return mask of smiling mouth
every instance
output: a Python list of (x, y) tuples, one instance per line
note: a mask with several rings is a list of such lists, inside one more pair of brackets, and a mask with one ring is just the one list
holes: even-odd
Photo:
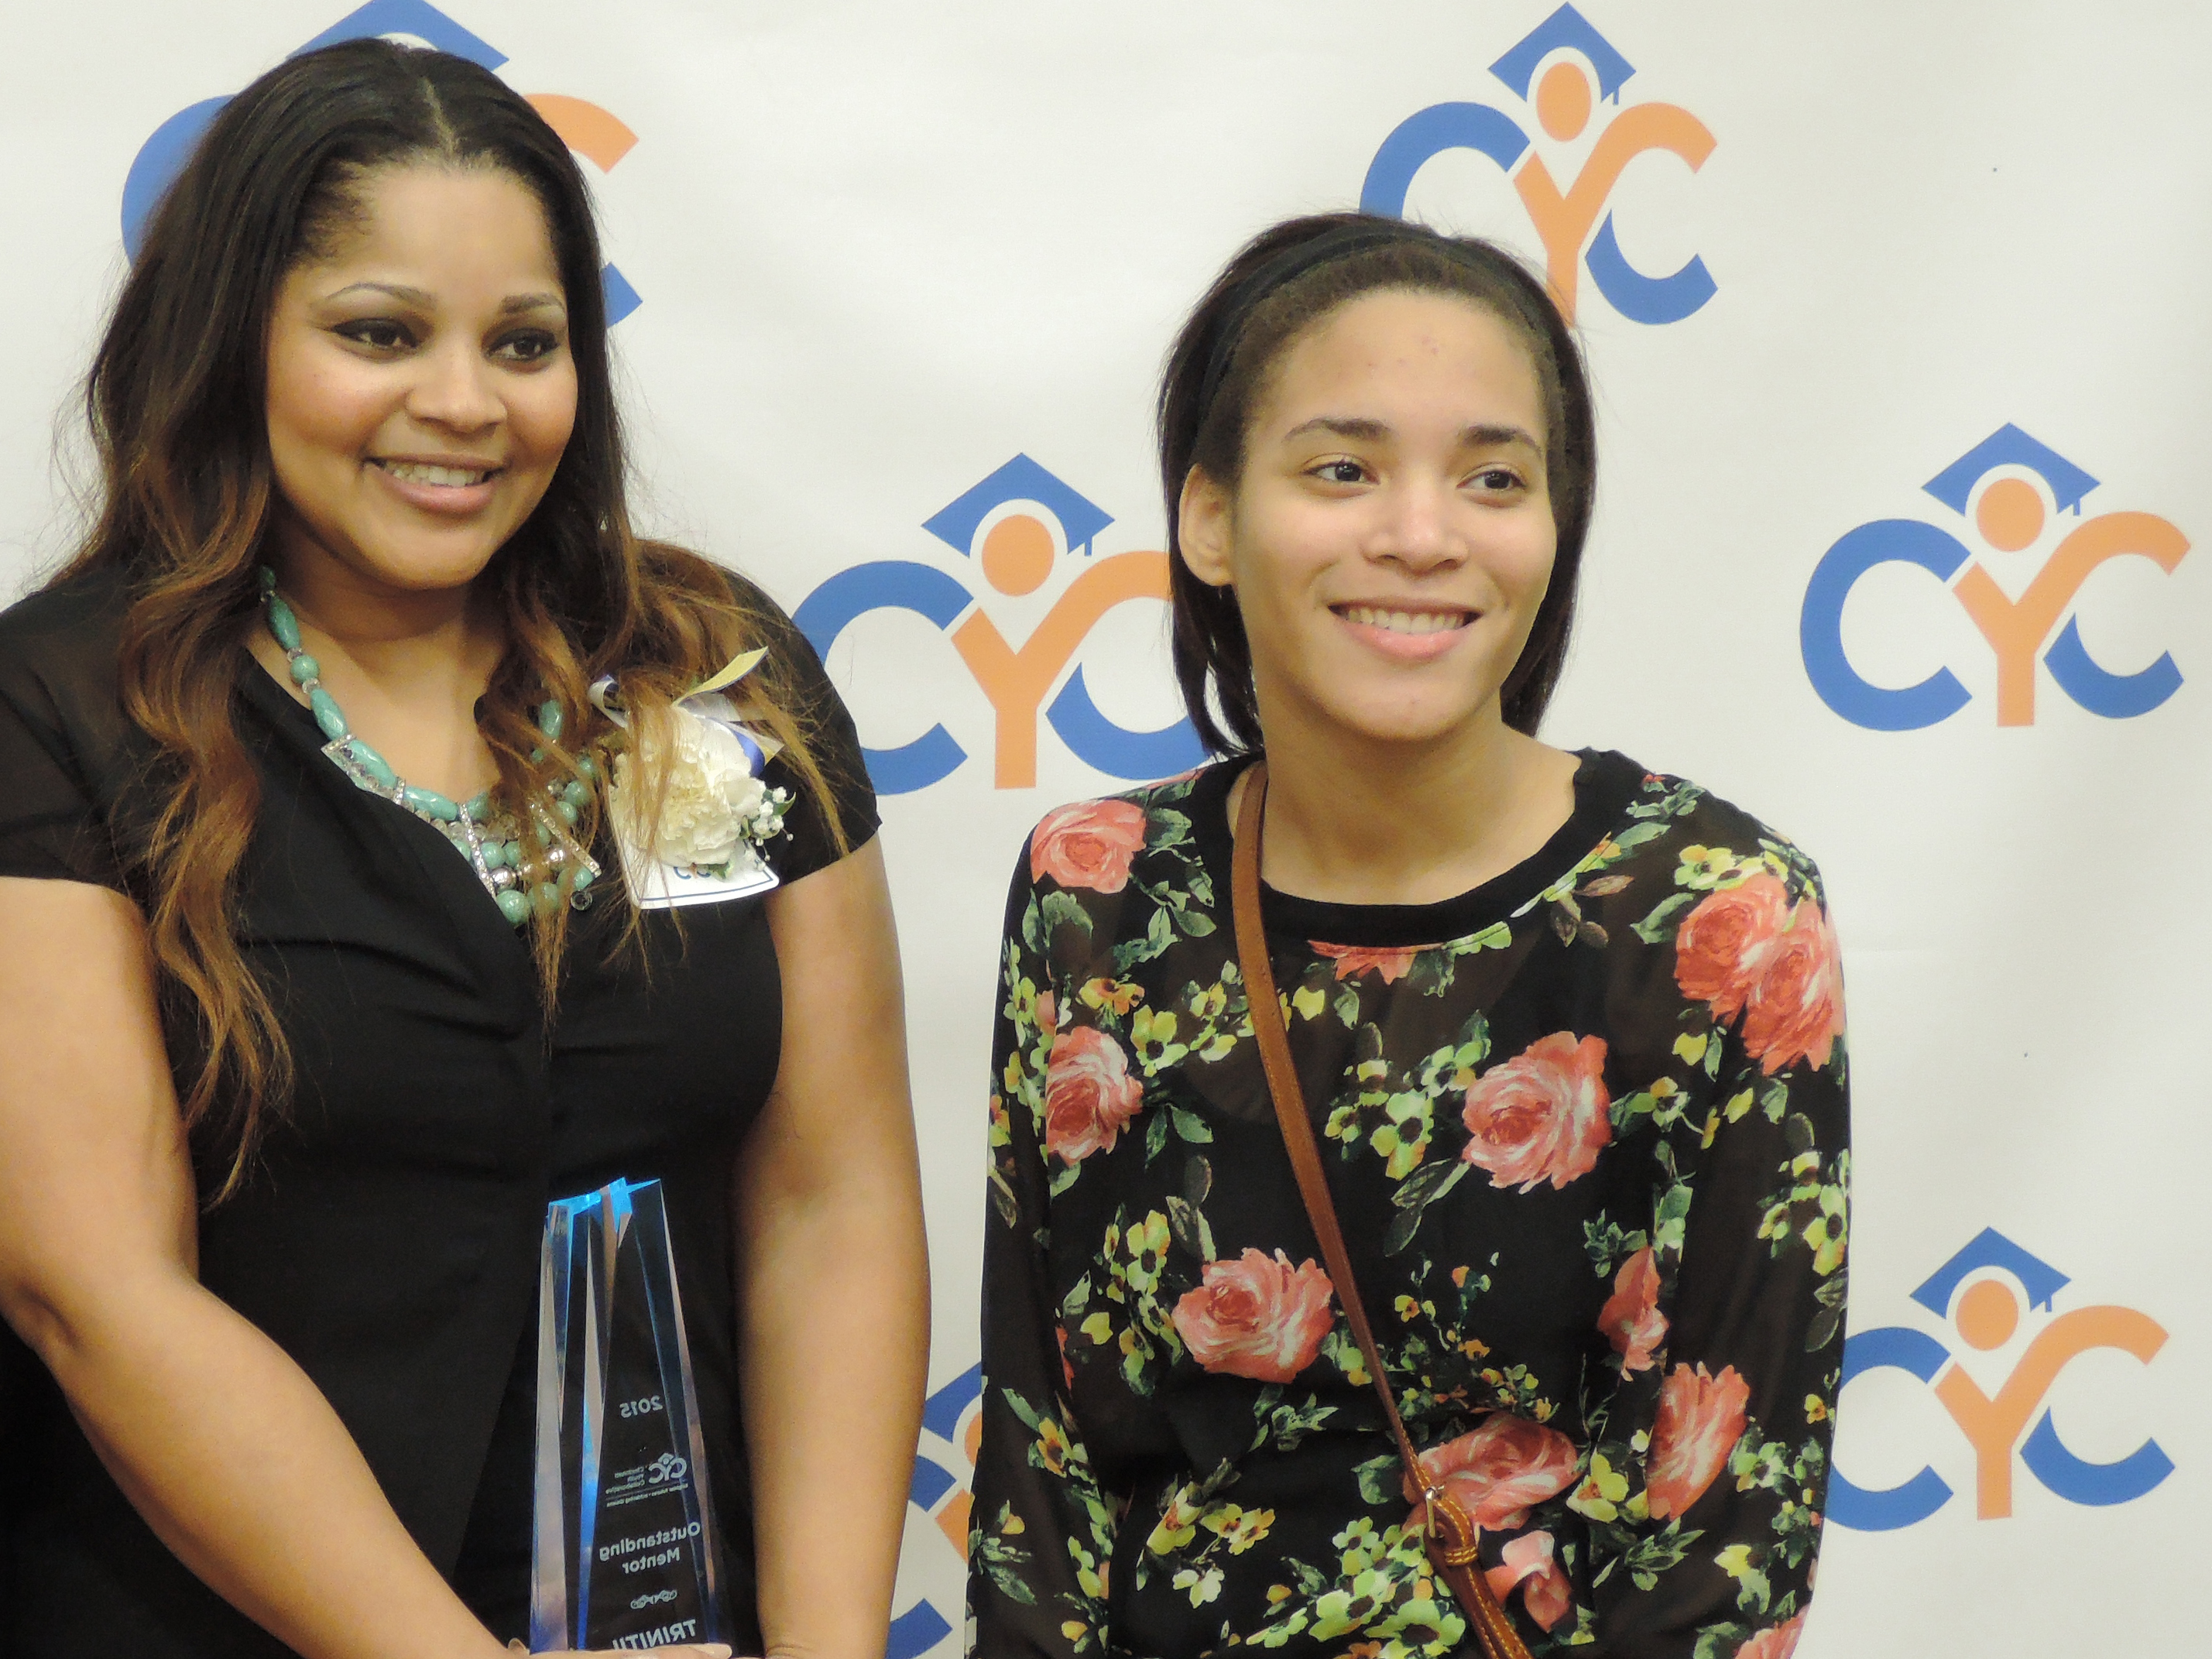
[(1376, 627), (1395, 633), (1419, 635), (1452, 630), (1466, 627), (1474, 619), (1474, 612), (1463, 610), (1401, 610), (1360, 605), (1333, 606), (1334, 612), (1353, 624)]
[(380, 459), (371, 462), (398, 481), (412, 484), (448, 488), (470, 488), (485, 482), (502, 470), (496, 467), (466, 467), (437, 465), (422, 462)]

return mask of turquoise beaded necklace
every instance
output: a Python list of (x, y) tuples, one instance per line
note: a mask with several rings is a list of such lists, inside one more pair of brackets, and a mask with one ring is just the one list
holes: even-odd
[[(576, 824), (599, 771), (590, 756), (578, 757), (582, 778), (550, 786), (547, 806), (532, 806), (529, 838), (542, 850), (533, 860), (520, 823), (511, 812), (494, 811), (488, 790), (459, 804), (435, 791), (407, 784), (374, 746), (353, 733), (337, 702), (321, 684), (319, 662), (304, 650), (296, 616), (277, 592), (274, 569), (263, 566), (258, 574), (267, 623), (326, 741), (323, 751), (358, 787), (391, 801), (439, 830), (467, 860), (508, 922), (520, 927), (535, 913), (549, 914), (565, 899), (580, 910), (591, 903), (590, 887), (602, 872), (599, 865), (566, 831)], [(550, 699), (538, 709), (538, 727), (548, 743), (558, 743), (564, 727), (563, 709)]]

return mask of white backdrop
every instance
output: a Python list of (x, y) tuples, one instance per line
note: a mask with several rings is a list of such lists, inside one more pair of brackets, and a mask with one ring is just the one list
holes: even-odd
[[(983, 617), (1019, 645), (1082, 573), (1163, 545), (1147, 419), (1158, 361), (1180, 313), (1244, 237), (1285, 214), (1354, 204), (1384, 140), (1418, 112), (1457, 103), (1459, 132), (1510, 133), (1564, 189), (1621, 121), (1711, 137), (1703, 166), (1656, 152), (1629, 165), (1579, 238), (1579, 313), (1601, 404), (1601, 495), (1573, 661), (1546, 734), (1692, 775), (1778, 824), (1823, 861), (1846, 948), (1858, 1144), (1852, 1354), (1837, 1462), (1866, 1497), (1837, 1505), (1803, 1653), (2064, 1654), (2105, 1634), (2131, 1652), (2190, 1647), (2206, 1468), (2212, 1435), (2187, 1396), (2211, 1364), (2197, 1200), (2210, 900), (2193, 841), (2212, 813), (2212, 556), (2177, 556), (2212, 524), (2204, 264), (2212, 254), (2212, 13), (2183, 0), (1778, 7), (1729, 0), (1332, 4), (1296, 0), (708, 5), (668, 0), (377, 0), (352, 27), (487, 43), (516, 87), (596, 104), (636, 137), (599, 182), (609, 254), (642, 301), (616, 331), (651, 526), (746, 569), (793, 609), (854, 566), (900, 565), (829, 589), (858, 612), (829, 656), (872, 747), (890, 750), (939, 726), (967, 758), (937, 781), (885, 796), (886, 841), (905, 944), (937, 1297), (933, 1385), (891, 1652), (955, 1653), (981, 1231), (986, 1048), (1003, 884), (1026, 828), (1048, 805), (1121, 784), (1077, 757), (1158, 754), (1112, 736), (1174, 723), (1160, 606), (1140, 598), (1107, 611), (1042, 696), (1056, 708), (1077, 665), (1103, 723), (1036, 722), (1035, 782), (996, 762), (994, 706), (963, 660)], [(13, 592), (67, 549), (70, 526), (54, 433), (122, 268), (122, 185), (149, 134), (348, 19), (347, 0), (9, 0), (0, 141), (8, 375), (0, 380), (0, 588)], [(1414, 172), (1407, 210), (1545, 254), (1529, 212), (1498, 158), (1461, 148)], [(1997, 706), (1996, 655), (1947, 581), (2000, 612), (2049, 566), (2057, 618), (2010, 647), (2033, 709)], [(1027, 597), (995, 591), (981, 544), (1010, 514), (1054, 535), (1050, 574)], [(2011, 1469), (2010, 1504), (1977, 1498), (1977, 1451), (1937, 1396), (1952, 1370), (2017, 1411), (1980, 1437), (1986, 1474)], [(1613, 262), (1660, 277), (1699, 258), (1713, 292), (1678, 319)], [(1949, 669), (1948, 718), (1898, 730), (1894, 690)], [(2108, 562), (2068, 592), (2066, 536), (2110, 514)], [(1039, 474), (924, 527), (1017, 455)], [(1874, 563), (1834, 617), (1850, 555), (1907, 551), (1921, 564)], [(1574, 134), (1576, 84), (1612, 88)]]

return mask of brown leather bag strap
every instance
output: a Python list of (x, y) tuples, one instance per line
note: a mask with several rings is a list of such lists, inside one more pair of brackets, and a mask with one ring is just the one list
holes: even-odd
[(1480, 1572), (1476, 1559), (1477, 1531), (1461, 1504), (1425, 1477), (1390, 1389), (1348, 1258), (1309, 1115), (1290, 1054), (1287, 1034), (1266, 944), (1261, 913), (1260, 848), (1267, 779), (1264, 762), (1247, 772), (1235, 830), (1231, 889), (1234, 933), (1255, 1041), (1286, 1149), (1336, 1297), (1350, 1325), (1396, 1444), (1409, 1486), (1421, 1495), (1427, 1553), (1471, 1621), (1486, 1659), (1528, 1659), (1528, 1650)]

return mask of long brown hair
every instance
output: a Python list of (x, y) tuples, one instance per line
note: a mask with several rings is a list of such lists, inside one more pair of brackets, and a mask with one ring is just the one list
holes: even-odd
[[(702, 557), (635, 536), (626, 508), (623, 447), (611, 384), (599, 243), (586, 184), (567, 147), (523, 98), (488, 71), (459, 58), (365, 39), (301, 55), (264, 76), (223, 107), (154, 215), (87, 379), (86, 411), (102, 471), (103, 502), (94, 529), (58, 581), (97, 568), (125, 571), (132, 599), (122, 628), (118, 666), (123, 708), (162, 751), (156, 811), (122, 850), (144, 903), (168, 1016), (191, 1035), (198, 1070), (179, 1079), (185, 1122), (228, 1167), (211, 1202), (234, 1193), (291, 1094), (291, 1060), (268, 992), (248, 968), (231, 930), (237, 878), (259, 806), (258, 776), (233, 722), (232, 701), (276, 495), (266, 428), (266, 333), (276, 290), (290, 268), (327, 252), (351, 220), (367, 174), (406, 163), (497, 168), (528, 188), (544, 211), (565, 294), (579, 394), (573, 434), (544, 498), (480, 578), (502, 614), (508, 648), (478, 709), (481, 728), (499, 766), (498, 800), (523, 804), (582, 774), (578, 763), (607, 729), (586, 697), (595, 678), (615, 672), (629, 708), (648, 720), (746, 647), (789, 636)], [(791, 764), (843, 842), (786, 655), (776, 652), (746, 683), (758, 717), (787, 746)], [(568, 924), (567, 906), (554, 905), (528, 924), (544, 999), (551, 1006)], [(562, 742), (543, 738), (534, 712), (550, 696), (568, 716)], [(601, 821), (597, 790), (574, 833), (588, 845)]]
[(1420, 224), (1358, 212), (1293, 218), (1261, 233), (1234, 256), (1191, 313), (1169, 353), (1158, 402), (1158, 441), (1170, 556), (1173, 661), (1189, 717), (1208, 749), (1226, 756), (1263, 748), (1249, 643), (1233, 591), (1200, 582), (1181, 556), (1178, 503), (1194, 466), (1232, 493), (1242, 477), (1249, 427), (1276, 366), (1292, 344), (1326, 316), (1365, 293), (1389, 289), (1439, 294), (1469, 301), (1492, 313), (1522, 339), (1534, 368), (1547, 411), (1546, 469), (1557, 538), (1553, 574), (1527, 641), (1501, 690), (1504, 722), (1533, 736), (1563, 668), (1574, 614), (1579, 563), (1593, 509), (1596, 465), (1591, 396), (1577, 339), (1543, 283), (1509, 252), (1481, 239), (1448, 236)]

